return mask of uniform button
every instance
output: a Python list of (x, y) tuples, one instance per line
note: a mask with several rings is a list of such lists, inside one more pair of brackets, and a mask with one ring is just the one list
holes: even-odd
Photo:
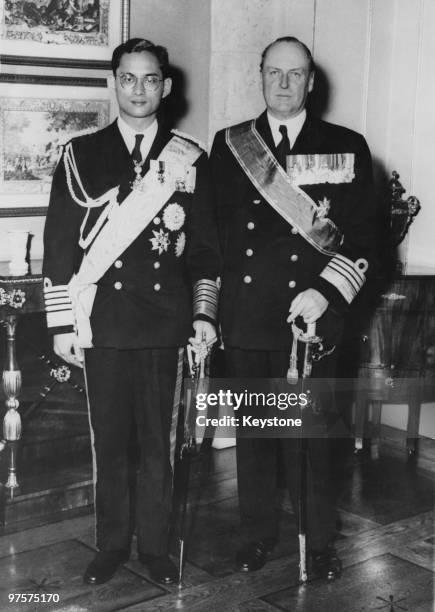
[(123, 286), (122, 283), (123, 282), (118, 281), (114, 283), (114, 288), (117, 290), (121, 290)]
[(292, 254), (291, 257), (291, 261), (294, 262), (298, 261), (298, 255), (296, 254)]
[(297, 228), (293, 227), (291, 230), (291, 233), (295, 235), (299, 233), (298, 232)]
[(249, 248), (246, 250), (246, 254), (249, 258), (250, 257), (253, 255), (253, 250)]
[(250, 231), (251, 230), (255, 228), (255, 226), (254, 222), (250, 221), (251, 222), (248, 222), (247, 227)]
[(161, 285), (158, 283), (157, 282), (154, 286), (154, 290), (157, 291), (159, 291), (161, 289)]
[(156, 261), (155, 261), (153, 265), (154, 269), (159, 269), (160, 267), (160, 262)]
[(253, 202), (253, 204), (257, 204), (256, 205), (261, 203), (261, 200), (259, 199), (254, 199)]
[(114, 266), (118, 269), (122, 268), (123, 264), (124, 263), (120, 260), (116, 260), (114, 264)]
[(249, 284), (252, 282), (252, 277), (248, 275), (245, 275), (243, 279), (244, 283)]
[(294, 288), (296, 286), (296, 282), (292, 280), (292, 281), (289, 282), (289, 286), (290, 288)]
[(155, 217), (153, 220), (154, 224), (158, 225), (159, 223), (160, 225), (160, 219), (159, 217)]

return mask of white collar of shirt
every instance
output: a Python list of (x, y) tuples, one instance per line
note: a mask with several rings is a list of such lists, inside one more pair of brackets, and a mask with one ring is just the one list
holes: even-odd
[(135, 145), (135, 138), (136, 134), (143, 134), (144, 137), (141, 143), (141, 151), (142, 159), (145, 160), (149, 152), (158, 130), (158, 124), (156, 119), (143, 131), (136, 131), (131, 127), (119, 116), (117, 120), (119, 130), (130, 154), (132, 153)]
[(275, 145), (277, 147), (282, 138), (282, 134), (280, 133), (279, 128), (282, 124), (286, 126), (291, 148), (293, 147), (297, 137), (301, 130), (306, 118), (306, 111), (304, 108), (299, 114), (286, 120), (280, 120), (275, 118), (267, 111), (267, 117), (271, 130)]

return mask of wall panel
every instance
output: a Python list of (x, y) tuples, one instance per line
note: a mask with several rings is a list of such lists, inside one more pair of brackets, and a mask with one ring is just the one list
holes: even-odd
[(371, 19), (369, 51), (367, 55), (367, 98), (366, 121), (366, 135), (375, 163), (375, 176), (379, 179), (385, 176), (387, 153), (389, 149), (389, 122), (391, 98), (391, 81), (393, 58), (393, 40), (395, 16), (395, 0), (386, 0), (382, 2), (375, 0), (370, 0)]
[(210, 106), (209, 129), (209, 140), (211, 141), (216, 131), (233, 123), (256, 116), (264, 109), (259, 68), (261, 52), (270, 42), (281, 36), (292, 35), (300, 38), (311, 47), (313, 39), (313, 24), (315, 0), (292, 0), (285, 2), (281, 0), (212, 0), (211, 24)]
[(435, 127), (435, 4), (432, 0), (422, 0), (422, 6), (418, 47), (419, 52), (416, 70), (417, 76), (416, 81), (413, 140), (410, 145), (411, 164), (409, 188), (408, 193), (417, 196), (421, 201), (422, 209), (411, 227), (408, 244), (407, 255), (408, 266), (426, 266), (435, 269), (435, 219), (434, 186), (433, 176), (434, 171)]
[(324, 116), (328, 121), (345, 125), (360, 132), (364, 132), (365, 127), (366, 81), (369, 16), (370, 5), (368, 1), (352, 0), (317, 0), (316, 5), (314, 35), (314, 57), (324, 75), (327, 84), (328, 100)]
[(179, 128), (206, 142), (208, 133), (210, 45), (210, 0), (131, 0), (131, 20), (130, 31), (131, 37), (137, 36), (147, 38), (168, 48), (171, 63), (179, 69), (184, 81), (184, 92), (187, 105), (185, 114), (179, 122)]

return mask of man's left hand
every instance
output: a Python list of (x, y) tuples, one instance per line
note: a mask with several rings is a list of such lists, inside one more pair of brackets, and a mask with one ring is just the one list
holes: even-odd
[(195, 337), (189, 338), (189, 341), (192, 345), (195, 350), (199, 349), (204, 340), (208, 348), (217, 341), (215, 328), (212, 324), (206, 321), (198, 320), (193, 322), (193, 327), (195, 331)]
[(290, 306), (289, 312), (290, 312), (287, 322), (291, 323), (300, 315), (303, 319), (306, 324), (316, 322), (326, 310), (329, 304), (328, 300), (319, 292), (317, 290), (310, 288), (298, 294), (293, 300)]

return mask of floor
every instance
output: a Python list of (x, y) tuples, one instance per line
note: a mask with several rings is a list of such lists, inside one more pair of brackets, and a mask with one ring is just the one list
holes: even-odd
[[(263, 570), (248, 574), (236, 573), (232, 564), (238, 545), (238, 514), (234, 448), (204, 452), (192, 462), (186, 539), (187, 559), (182, 585), (166, 588), (154, 583), (136, 557), (134, 546), (130, 560), (109, 583), (96, 587), (83, 584), (82, 575), (94, 552), (94, 522), (90, 509), (78, 508), (67, 519), (42, 526), (33, 489), (41, 490), (41, 478), (52, 493), (44, 498), (43, 512), (51, 505), (55, 517), (56, 511), (89, 503), (92, 499), (87, 418), (83, 399), (74, 388), (66, 392), (66, 387), (54, 390), (40, 410), (38, 421), (45, 426), (34, 431), (31, 421), (24, 427), (29, 443), (24, 445), (20, 475), (21, 489), (29, 498), (8, 506), (10, 513), (16, 514), (17, 522), (0, 532), (0, 612), (25, 611), (91, 612), (114, 611), (263, 612), (272, 611), (321, 612), (325, 611), (364, 612), (379, 610), (386, 612), (433, 612), (434, 608), (434, 505), (435, 443), (420, 444), (419, 461), (408, 461), (403, 448), (403, 440), (382, 444), (379, 459), (373, 460), (369, 452), (356, 455), (348, 448), (337, 476), (341, 482), (337, 547), (344, 566), (342, 578), (334, 583), (314, 579), (305, 586), (298, 586), (298, 556), (297, 533), (291, 506), (285, 493), (276, 496), (282, 512), (280, 541)], [(24, 345), (18, 347), (26, 387), (21, 398), (23, 408), (37, 397), (43, 381), (49, 382), (45, 366), (35, 360), (42, 346), (43, 333), (36, 337), (32, 320), (27, 329), (20, 329), (19, 341), (33, 339), (34, 352)], [(66, 476), (83, 480), (81, 489), (71, 485), (64, 497), (56, 493), (56, 483), (64, 463), (69, 468)], [(179, 547), (175, 536), (171, 553), (177, 563)], [(51, 473), (40, 468), (49, 464), (54, 468)], [(32, 522), (26, 519), (30, 515), (38, 517)], [(58, 412), (63, 414), (60, 428)]]
[[(103, 611), (122, 611), (256, 612), (286, 610), (309, 612), (321, 611), (365, 612), (379, 610), (386, 612), (429, 612), (434, 610), (434, 528), (433, 519), (434, 499), (433, 476), (405, 460), (404, 456), (391, 455), (381, 448), (380, 458), (374, 462), (367, 453), (356, 457), (349, 449), (340, 474), (344, 490), (339, 503), (340, 528), (336, 544), (345, 567), (341, 579), (333, 583), (315, 579), (305, 586), (298, 586), (297, 536), (290, 503), (283, 492), (279, 501), (282, 513), (280, 542), (265, 567), (258, 572), (243, 574), (233, 571), (233, 557), (238, 545), (237, 527), (238, 523), (234, 448), (208, 451), (193, 461), (188, 513), (187, 562), (182, 585), (165, 588), (152, 582), (133, 552), (130, 560), (110, 582), (95, 588), (83, 583), (82, 573), (93, 556), (94, 519), (91, 514), (5, 535), (0, 538), (0, 608), (1, 612), (49, 610), (68, 612)], [(38, 594), (41, 603), (9, 602), (11, 594)], [(177, 563), (178, 547), (174, 543), (173, 558)]]

